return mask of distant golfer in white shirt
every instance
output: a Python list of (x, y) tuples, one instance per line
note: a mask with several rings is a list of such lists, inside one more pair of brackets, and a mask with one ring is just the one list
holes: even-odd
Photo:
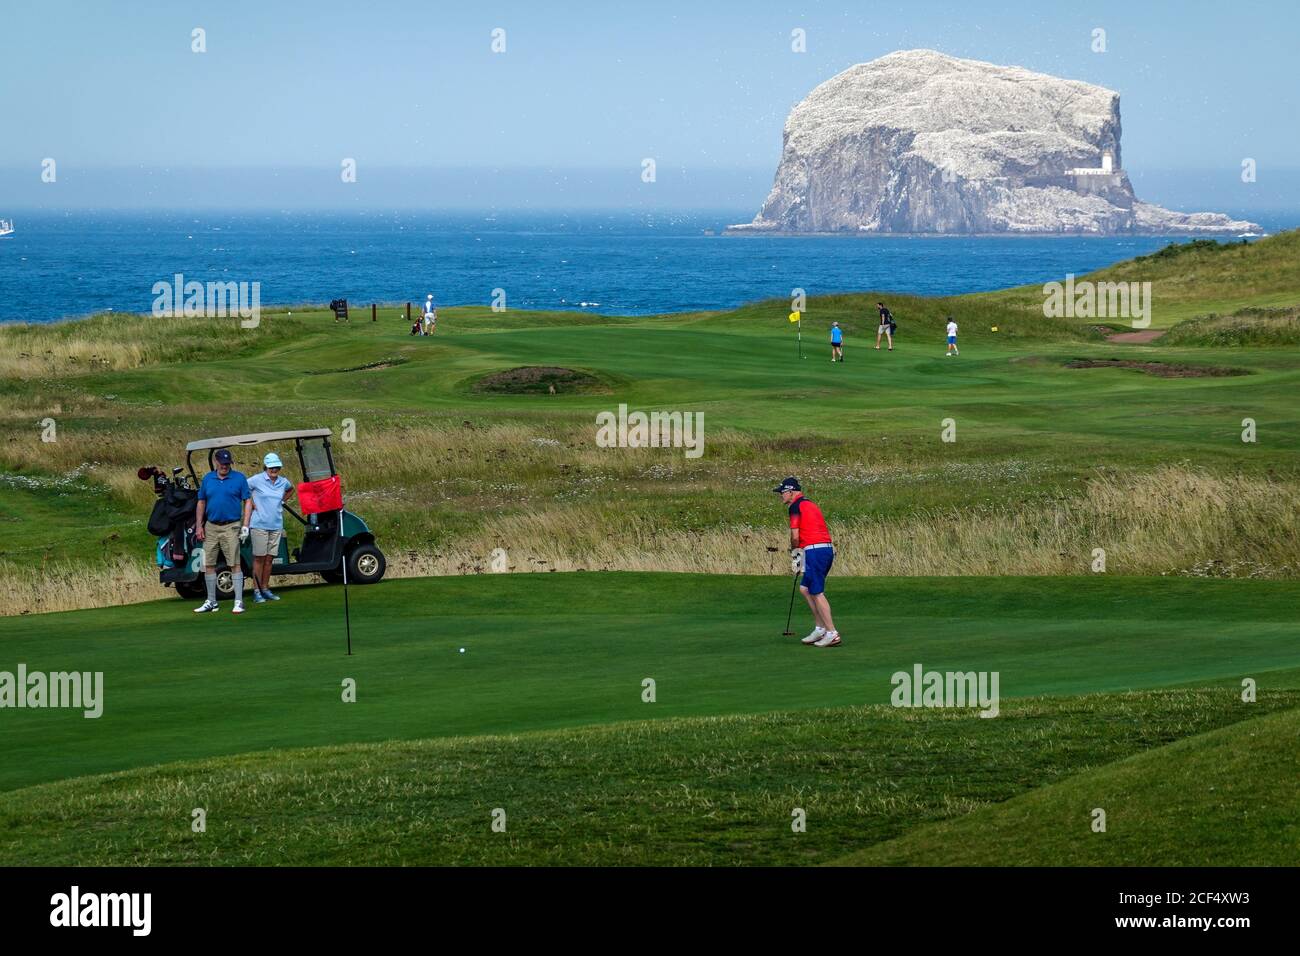
[(947, 339), (947, 345), (946, 356), (959, 355), (957, 344), (958, 324), (949, 316), (946, 329)]
[(433, 296), (431, 294), (427, 296), (423, 317), (423, 334), (428, 335), (436, 331), (436, 323), (437, 319), (436, 306), (433, 300)]

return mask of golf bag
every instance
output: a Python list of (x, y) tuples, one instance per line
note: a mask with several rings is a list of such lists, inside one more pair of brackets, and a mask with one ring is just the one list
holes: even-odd
[(884, 308), (881, 317), (883, 324), (887, 324), (889, 331), (891, 337), (897, 332), (897, 325), (889, 309)]
[(151, 535), (160, 536), (168, 534), (171, 528), (171, 521), (167, 513), (167, 503), (164, 497), (160, 497), (156, 501), (147, 524), (147, 529)]
[(184, 563), (189, 556), (197, 509), (197, 491), (172, 481), (163, 495), (155, 504), (148, 528), (150, 533), (166, 537), (168, 543), (165, 549), (166, 555), (175, 563)]

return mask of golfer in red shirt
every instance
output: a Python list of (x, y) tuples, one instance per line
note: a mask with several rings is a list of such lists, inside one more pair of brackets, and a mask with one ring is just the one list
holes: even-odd
[(802, 563), (803, 575), (800, 589), (813, 614), (815, 626), (813, 631), (801, 640), (803, 644), (819, 647), (833, 647), (841, 644), (841, 638), (833, 623), (830, 606), (825, 594), (825, 579), (832, 566), (834, 554), (832, 539), (820, 508), (804, 496), (797, 478), (789, 477), (773, 490), (781, 496), (782, 503), (788, 506), (791, 535), (791, 552), (796, 570)]

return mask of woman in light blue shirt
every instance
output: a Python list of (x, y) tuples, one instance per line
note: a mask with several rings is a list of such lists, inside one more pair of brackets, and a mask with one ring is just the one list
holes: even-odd
[(283, 531), (282, 509), (284, 502), (294, 494), (294, 487), (289, 480), (281, 476), (282, 463), (278, 455), (272, 452), (264, 456), (264, 471), (247, 480), (253, 506), (250, 528), (252, 541), (254, 588), (254, 602), (259, 604), (269, 600), (276, 601), (280, 600), (269, 588), (269, 579), (273, 562), (278, 555)]

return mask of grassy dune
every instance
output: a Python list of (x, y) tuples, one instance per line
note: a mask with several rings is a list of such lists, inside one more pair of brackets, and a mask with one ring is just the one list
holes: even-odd
[[(1250, 307), (1293, 307), (1300, 303), (1300, 230), (1292, 230), (1250, 243), (1228, 240), (1173, 244), (1160, 251), (1076, 277), (1094, 282), (1151, 282), (1152, 299), (1152, 328), (1168, 328), (1183, 320), (1211, 313), (1228, 314)], [(1002, 305), (1018, 315), (1041, 315), (1043, 302), (1042, 283), (971, 297)], [(1042, 281), (1064, 281), (1065, 276), (1048, 276)]]
[(1244, 308), (1230, 315), (1209, 314), (1180, 322), (1169, 331), (1162, 342), (1166, 345), (1190, 345), (1220, 348), (1261, 347), (1300, 347), (1300, 308), (1292, 306), (1285, 308)]

